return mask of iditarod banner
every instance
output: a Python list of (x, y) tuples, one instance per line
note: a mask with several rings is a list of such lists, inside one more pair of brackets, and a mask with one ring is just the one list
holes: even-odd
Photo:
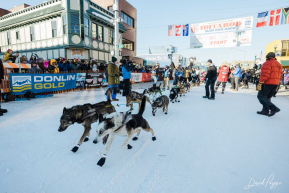
[(211, 48), (230, 47), (249, 46), (251, 45), (252, 35), (252, 30), (249, 30), (245, 31), (237, 32), (217, 33), (213, 34), (195, 35), (191, 35), (190, 42), (190, 47), (191, 49), (198, 48)]
[(203, 23), (191, 24), (191, 35), (207, 34), (212, 33), (224, 32), (235, 31), (249, 30), (252, 29), (253, 23), (253, 16), (251, 16), (249, 17), (240, 18), (234, 19), (230, 19), (218, 21), (208, 22)]

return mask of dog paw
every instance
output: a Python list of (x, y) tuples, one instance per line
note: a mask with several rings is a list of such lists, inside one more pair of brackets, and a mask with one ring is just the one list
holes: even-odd
[(153, 138), (152, 136), (152, 140), (155, 141), (156, 139), (155, 135)]
[(166, 111), (165, 114), (168, 114)]
[(79, 147), (80, 146), (76, 146), (72, 148), (74, 149), (70, 150), (75, 153), (76, 152), (78, 151)]
[(127, 149), (132, 149), (132, 146), (128, 144), (127, 147)]
[(174, 103), (173, 100), (172, 103)]
[(180, 102), (179, 100), (178, 102)]
[(132, 139), (134, 141), (138, 140), (138, 137), (137, 136)]
[(90, 141), (89, 140), (89, 138), (87, 136), (84, 140), (84, 142)]
[(99, 165), (101, 168), (105, 163), (106, 158), (102, 157), (98, 162), (97, 165)]

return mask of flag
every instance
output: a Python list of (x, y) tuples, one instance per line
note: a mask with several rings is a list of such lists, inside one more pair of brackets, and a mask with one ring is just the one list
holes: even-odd
[(168, 28), (168, 36), (173, 36), (174, 32), (174, 25), (169, 25)]
[(262, 52), (261, 50), (260, 59), (261, 61), (262, 59)]
[(280, 19), (281, 9), (276, 9), (278, 10), (271, 10), (270, 13), (270, 19), (269, 26), (279, 25)]
[(267, 21), (268, 11), (265, 12), (259, 13), (258, 12), (257, 22), (257, 26), (255, 27), (262, 27), (267, 25)]
[(177, 25), (175, 26), (176, 30), (176, 36), (181, 36), (181, 26), (183, 25)]
[(189, 24), (185, 24), (187, 25), (183, 25), (183, 36), (188, 36), (189, 32)]
[(285, 24), (289, 24), (289, 15), (288, 17), (289, 13), (289, 7), (285, 8), (282, 8), (281, 19), (280, 24), (283, 24), (281, 25)]

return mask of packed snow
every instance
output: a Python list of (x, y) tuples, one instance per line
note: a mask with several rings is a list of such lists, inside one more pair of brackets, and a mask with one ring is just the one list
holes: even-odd
[[(0, 186), (1, 192), (15, 193), (33, 192), (94, 193), (163, 193), (198, 192), (205, 193), (219, 192), (223, 193), (258, 192), (265, 193), (269, 192), (288, 193), (289, 189), (288, 175), (289, 171), (289, 145), (288, 141), (289, 129), (288, 123), (289, 107), (289, 99), (278, 95), (271, 100), (282, 110), (271, 118), (256, 114), (256, 110), (261, 110), (261, 106), (256, 97), (257, 93), (252, 86), (250, 90), (241, 89), (237, 92), (230, 91), (229, 83), (224, 95), (220, 94), (221, 87), (216, 95), (216, 100), (212, 101), (202, 98), (205, 92), (203, 85), (192, 88), (190, 92), (180, 99), (180, 103), (170, 103), (168, 115), (165, 115), (160, 108), (154, 117), (148, 102), (144, 116), (154, 130), (157, 140), (152, 142), (151, 133), (142, 131), (138, 141), (131, 141), (132, 149), (128, 150), (121, 149), (126, 138), (116, 136), (108, 155), (104, 166), (100, 167), (96, 164), (105, 151), (105, 147), (102, 143), (96, 144), (91, 143), (96, 135), (96, 128), (98, 123), (94, 122), (89, 141), (82, 144), (77, 152), (73, 153), (71, 149), (77, 144), (83, 132), (83, 126), (76, 123), (63, 132), (58, 132), (63, 107), (70, 107), (87, 103), (95, 103), (105, 100), (104, 93), (106, 89), (93, 89), (54, 95), (53, 97), (11, 102), (2, 104), (2, 108), (7, 108), (9, 112), (0, 118), (0, 144), (1, 148), (0, 167)], [(152, 83), (133, 85), (133, 90), (142, 92), (144, 88), (148, 88)], [(115, 109), (121, 112), (127, 111), (128, 107), (124, 105)], [(125, 97), (119, 96), (120, 101), (112, 104), (125, 104)], [(137, 113), (138, 105), (136, 105), (132, 113)]]

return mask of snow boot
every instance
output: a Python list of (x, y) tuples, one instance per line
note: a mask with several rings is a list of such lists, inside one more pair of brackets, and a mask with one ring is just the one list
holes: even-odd
[(210, 98), (207, 96), (203, 96), (203, 98)]
[(274, 107), (268, 115), (268, 117), (274, 116), (276, 113), (280, 112), (280, 109), (278, 107)]
[(0, 116), (3, 116), (3, 113), (0, 112)]
[(268, 116), (269, 115), (269, 111), (265, 111), (261, 110), (262, 111), (257, 111), (257, 114), (265, 115)]
[(211, 100), (215, 100), (215, 98), (210, 97), (207, 99)]

